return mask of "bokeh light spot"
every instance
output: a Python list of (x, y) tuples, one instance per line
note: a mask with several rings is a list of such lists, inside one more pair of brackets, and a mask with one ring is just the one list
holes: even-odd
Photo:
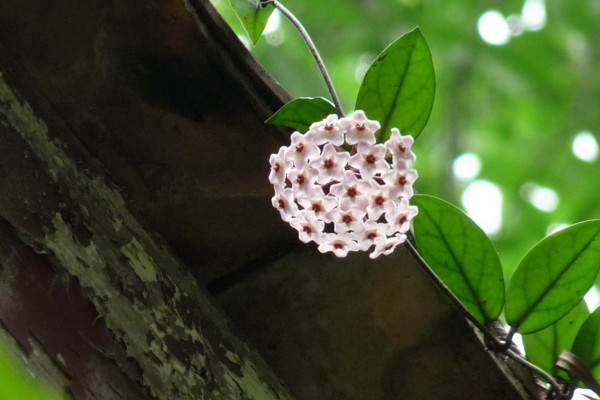
[(265, 34), (265, 39), (269, 45), (274, 46), (278, 46), (282, 44), (284, 42), (285, 38), (285, 34), (283, 30), (277, 30), (275, 31), (270, 33), (266, 35)]
[(498, 186), (488, 181), (482, 180), (476, 180), (469, 185), (463, 192), (462, 197), (462, 202), (468, 214), (481, 228), (484, 232), (490, 235), (495, 235), (500, 231), (502, 224), (502, 207), (503, 199), (502, 194)]
[(272, 33), (276, 31), (280, 28), (281, 24), (281, 16), (279, 10), (274, 10), (271, 14), (263, 31), (263, 34), (268, 34)]
[(521, 193), (522, 197), (531, 203), (537, 209), (544, 212), (552, 212), (558, 207), (560, 199), (557, 193), (554, 189), (537, 185), (536, 183), (528, 182), (521, 186)]
[(246, 35), (240, 34), (237, 35), (238, 38), (247, 49), (250, 49), (251, 45), (250, 39), (246, 36)]
[(547, 20), (546, 14), (546, 10), (544, 0), (526, 0), (523, 7), (521, 14), (524, 24), (528, 30), (534, 31), (539, 30), (545, 27)]
[(547, 227), (546, 234), (549, 235), (557, 232), (569, 226), (570, 226), (570, 224), (561, 222), (556, 222), (558, 223), (553, 223)]
[(375, 55), (369, 52), (364, 52), (366, 53), (361, 54), (358, 59), (356, 65), (354, 73), (354, 78), (356, 82), (361, 83), (365, 75), (372, 63)]
[(519, 36), (525, 32), (526, 28), (527, 28), (523, 19), (521, 15), (509, 15), (506, 20), (508, 26), (511, 34), (513, 36)]
[(598, 399), (598, 395), (593, 391), (590, 389), (576, 388), (572, 400), (583, 400)]
[(478, 23), (478, 31), (482, 39), (486, 42), (493, 45), (505, 45), (510, 39), (511, 33), (507, 22), (503, 15), (499, 12), (495, 10), (489, 10), (480, 16)]
[(592, 312), (596, 310), (600, 304), (600, 293), (597, 287), (593, 286), (584, 296), (584, 300), (589, 311)]
[(597, 142), (594, 136), (590, 132), (586, 131), (583, 131), (576, 134), (572, 144), (572, 151), (575, 156), (579, 159), (586, 162), (593, 162), (597, 160), (599, 151), (599, 147)]
[(452, 164), (452, 172), (455, 178), (459, 180), (459, 181), (468, 182), (477, 177), (481, 170), (481, 161), (480, 157), (476, 154), (472, 153), (464, 153), (455, 158)]

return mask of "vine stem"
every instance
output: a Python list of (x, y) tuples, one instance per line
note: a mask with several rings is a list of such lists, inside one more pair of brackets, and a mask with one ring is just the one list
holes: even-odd
[(524, 357), (510, 349), (507, 349), (504, 353), (509, 357), (535, 373), (549, 384), (560, 400), (563, 398), (563, 394), (559, 385), (557, 381), (549, 374), (544, 370), (524, 358)]
[(268, 5), (272, 5), (280, 11), (285, 17), (289, 19), (299, 32), (308, 46), (310, 51), (314, 58), (318, 66), (323, 77), (336, 109), (336, 111), (339, 117), (343, 117), (344, 113), (338, 96), (336, 92), (329, 74), (321, 57), (314, 43), (306, 30), (301, 23), (295, 16), (295, 15), (279, 2), (276, 0), (267, 0), (261, 1), (260, 5), (264, 7)]

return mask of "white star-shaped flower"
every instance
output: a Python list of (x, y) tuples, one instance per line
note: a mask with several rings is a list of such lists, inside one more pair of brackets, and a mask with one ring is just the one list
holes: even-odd
[(291, 136), (291, 144), (288, 149), (284, 153), (286, 161), (287, 160), (293, 161), (296, 168), (301, 168), (307, 164), (308, 160), (318, 156), (320, 152), (318, 147), (308, 140), (307, 140), (306, 136), (298, 132), (294, 132)]
[(287, 146), (281, 146), (277, 154), (271, 154), (269, 161), (271, 166), (271, 170), (269, 176), (269, 180), (271, 184), (281, 186), (285, 186), (286, 176), (287, 171), (291, 168), (292, 164), (290, 161), (286, 160), (284, 154), (287, 149)]
[(280, 213), (282, 220), (289, 222), (291, 218), (297, 215), (299, 211), (298, 207), (294, 200), (294, 191), (290, 188), (281, 188), (275, 185), (275, 194), (271, 199), (273, 207), (277, 209)]
[(353, 233), (352, 237), (356, 240), (360, 250), (365, 251), (369, 249), (373, 245), (379, 246), (383, 244), (386, 240), (385, 229), (386, 225), (377, 223), (373, 221), (368, 221), (364, 223), (363, 231)]
[(397, 191), (397, 196), (400, 196), (408, 198), (412, 197), (413, 193), (413, 185), (418, 177), (416, 170), (412, 169), (401, 169), (395, 168), (382, 175), (382, 178), (387, 185), (394, 187)]
[(331, 185), (330, 192), (331, 193), (339, 198), (341, 209), (346, 210), (352, 207), (355, 207), (361, 209), (366, 209), (368, 202), (367, 196), (369, 192), (371, 185), (365, 181), (357, 179), (354, 173), (350, 171), (345, 171), (343, 180), (339, 183)]
[(359, 249), (358, 244), (349, 238), (351, 237), (347, 235), (326, 234), (318, 248), (320, 252), (324, 253), (329, 252), (333, 252), (338, 257), (345, 257), (349, 251), (358, 251)]
[(392, 128), (391, 130), (392, 134), (388, 140), (385, 144), (388, 149), (389, 149), (393, 156), (393, 161), (396, 162), (399, 160), (404, 160), (408, 162), (416, 162), (416, 156), (411, 149), (414, 142), (414, 138), (410, 135), (402, 136), (397, 128)]
[(364, 112), (359, 109), (348, 116), (339, 120), (339, 125), (346, 133), (346, 142), (349, 144), (355, 144), (361, 142), (365, 142), (369, 144), (375, 144), (375, 132), (380, 129), (380, 125), (378, 121), (368, 120)]
[(367, 212), (370, 219), (376, 221), (382, 214), (391, 212), (396, 208), (393, 200), (397, 197), (395, 188), (387, 185), (380, 185), (376, 184), (372, 184), (372, 188), (368, 196), (368, 202)]
[(401, 234), (394, 236), (388, 238), (381, 244), (375, 247), (374, 251), (368, 256), (372, 259), (376, 259), (379, 255), (388, 255), (394, 251), (396, 246), (406, 241), (406, 235)]
[(385, 216), (388, 222), (388, 228), (387, 235), (393, 235), (397, 232), (403, 234), (409, 231), (412, 219), (418, 214), (418, 207), (409, 205), (409, 202), (407, 198), (401, 198), (396, 206), (395, 210)]
[(290, 222), (289, 222), (292, 227), (298, 231), (299, 235), (299, 239), (305, 243), (312, 241), (319, 243), (320, 239), (323, 234), (324, 226), (324, 222), (315, 219), (311, 219), (304, 209), (295, 217), (291, 218)]
[(356, 208), (351, 208), (347, 210), (342, 210), (338, 209), (334, 210), (328, 215), (330, 219), (334, 224), (334, 229), (336, 233), (344, 233), (350, 231), (361, 231), (363, 228), (363, 220), (366, 212), (360, 209)]
[(306, 135), (308, 140), (318, 146), (326, 143), (330, 143), (336, 146), (341, 146), (344, 142), (344, 131), (339, 126), (338, 115), (332, 114), (327, 116), (324, 120), (311, 124)]
[(312, 168), (308, 167), (300, 169), (291, 169), (288, 173), (288, 178), (290, 181), (296, 198), (303, 196), (311, 197), (314, 192), (315, 188), (314, 184), (318, 176), (318, 172)]
[(360, 142), (357, 146), (357, 153), (350, 157), (348, 164), (353, 167), (360, 170), (361, 176), (364, 179), (370, 179), (378, 173), (382, 174), (390, 170), (388, 163), (385, 160), (386, 147), (382, 144), (370, 145), (364, 142)]
[(325, 184), (333, 180), (338, 181), (342, 181), (344, 174), (344, 169), (350, 157), (348, 153), (344, 151), (339, 152), (330, 144), (326, 144), (323, 148), (322, 152), (320, 156), (310, 161), (309, 165), (317, 170), (318, 172), (317, 182), (321, 184)]
[(328, 216), (328, 213), (338, 206), (338, 199), (332, 196), (326, 196), (323, 192), (322, 188), (318, 187), (313, 193), (311, 197), (300, 197), (296, 200), (307, 212), (308, 217), (321, 220), (325, 222), (331, 222)]

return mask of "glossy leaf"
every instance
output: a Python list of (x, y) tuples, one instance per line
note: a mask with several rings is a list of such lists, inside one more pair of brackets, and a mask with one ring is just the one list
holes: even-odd
[(435, 76), (429, 48), (419, 29), (414, 30), (402, 36), (386, 48), (370, 66), (365, 76), (359, 91), (355, 109), (365, 111), (368, 118), (377, 120), (382, 124), (377, 138), (379, 142), (383, 142), (389, 138), (391, 128), (396, 127), (405, 135), (411, 135), (416, 138), (427, 123), (433, 104), (435, 89)]
[(458, 208), (436, 197), (421, 195), (414, 195), (410, 202), (419, 207), (419, 213), (414, 220), (415, 237), (420, 254), (434, 271), (480, 322), (485, 323), (497, 319), (502, 309), (504, 298), (504, 280), (499, 258), (490, 240), (476, 224)]
[(336, 114), (336, 110), (333, 104), (329, 101), (320, 97), (315, 98), (297, 98), (287, 103), (271, 116), (266, 122), (275, 125), (283, 125), (291, 127), (301, 132), (306, 132), (313, 122), (321, 121), (330, 114)]
[(253, 44), (256, 44), (260, 38), (270, 16), (274, 9), (273, 7), (266, 7), (264, 8), (260, 6), (260, 0), (229, 0), (231, 5), (235, 11), (245, 30)]
[(580, 303), (564, 317), (554, 324), (533, 334), (523, 335), (523, 341), (527, 357), (529, 360), (549, 373), (553, 375), (558, 375), (561, 371), (554, 366), (559, 357), (562, 350), (570, 350), (574, 342), (576, 335), (589, 314), (588, 308), (584, 302), (580, 300)]
[(542, 329), (556, 322), (569, 312), (582, 298), (592, 285), (600, 267), (600, 220), (592, 220), (573, 225), (547, 237), (531, 248), (520, 262), (512, 278), (507, 292), (505, 316), (508, 323), (523, 334), (531, 333)]
[(580, 360), (584, 362), (591, 371), (595, 379), (600, 381), (600, 308), (598, 308), (586, 319), (578, 333), (573, 344), (572, 351)]

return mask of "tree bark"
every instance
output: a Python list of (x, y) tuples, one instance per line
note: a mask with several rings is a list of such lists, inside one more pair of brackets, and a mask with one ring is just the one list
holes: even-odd
[(28, 363), (76, 399), (282, 399), (529, 398), (528, 390), (499, 360), (485, 350), (472, 328), (460, 317), (405, 250), (373, 263), (363, 256), (353, 255), (344, 261), (321, 255), (311, 247), (300, 244), (270, 205), (271, 190), (267, 180), (269, 155), (285, 142), (287, 132), (264, 125), (263, 121), (289, 98), (248, 53), (206, 0), (121, 1), (115, 2), (60, 0), (26, 2), (6, 0), (0, 2), (0, 266), (0, 336), (15, 352), (27, 355)]

